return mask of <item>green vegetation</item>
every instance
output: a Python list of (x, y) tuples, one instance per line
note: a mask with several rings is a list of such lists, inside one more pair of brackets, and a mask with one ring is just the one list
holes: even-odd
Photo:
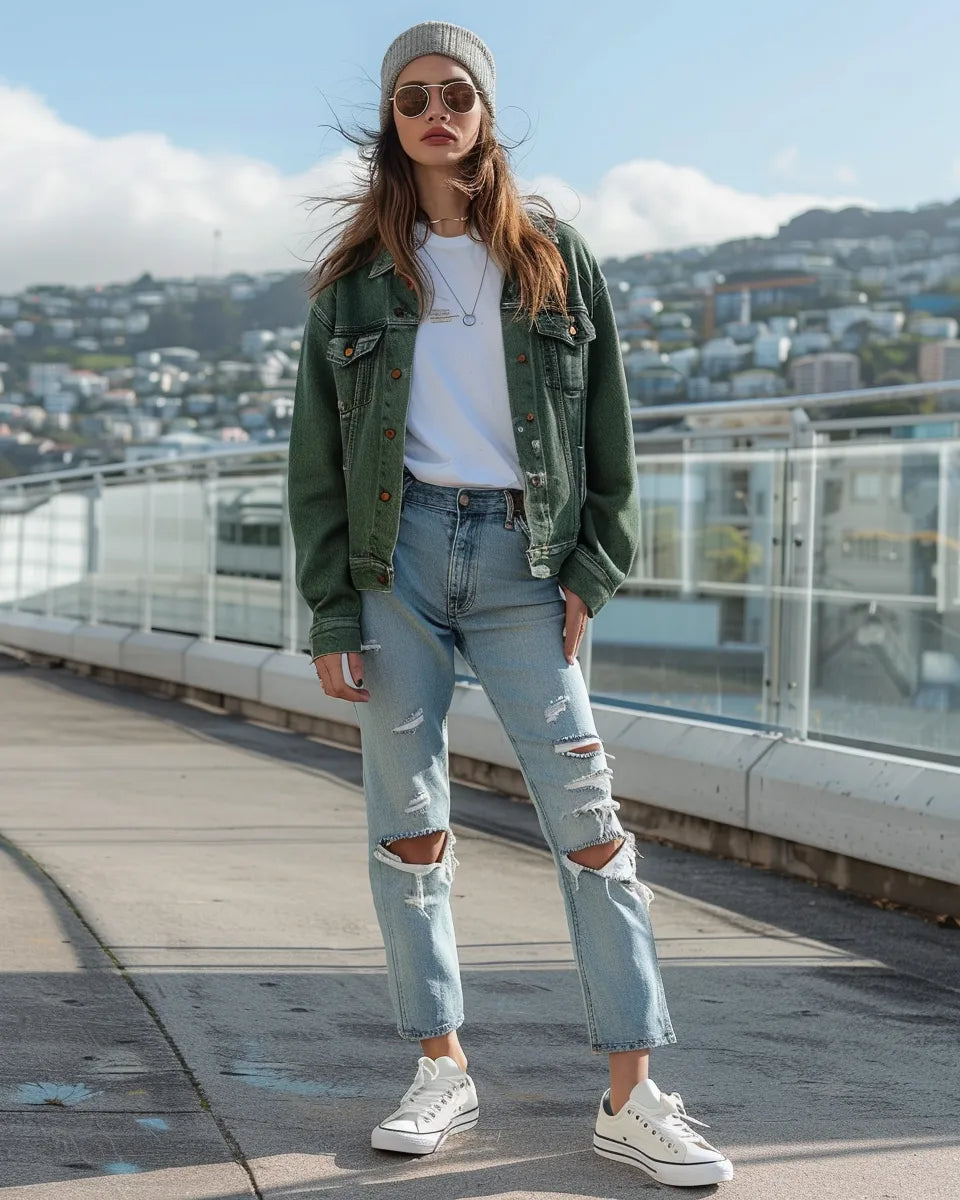
[(96, 372), (103, 372), (128, 367), (133, 363), (132, 356), (116, 354), (100, 354), (84, 354), (77, 357), (75, 365), (79, 369), (84, 369)]

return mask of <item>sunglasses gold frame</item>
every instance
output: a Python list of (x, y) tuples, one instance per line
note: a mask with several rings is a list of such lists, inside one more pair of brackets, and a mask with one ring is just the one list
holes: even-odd
[[(427, 88), (441, 87), (441, 98), (447, 110), (457, 115), (465, 115), (475, 108), (478, 96), (483, 95), (483, 91), (467, 80), (456, 80), (445, 83), (419, 84), (404, 84), (389, 98), (398, 114), (408, 119), (416, 119), (428, 110), (430, 97)], [(407, 114), (400, 111), (396, 104), (396, 98), (400, 91), (407, 88), (418, 88), (425, 93), (425, 103), (420, 112), (413, 114)], [(447, 101), (444, 92), (446, 88), (458, 85), (464, 85), (470, 87), (474, 94), (474, 101), (469, 110), (460, 111), (452, 108)]]

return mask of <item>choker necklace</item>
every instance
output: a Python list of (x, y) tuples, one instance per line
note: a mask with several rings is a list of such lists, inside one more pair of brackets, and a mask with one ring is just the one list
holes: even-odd
[(463, 222), (469, 218), (465, 217), (447, 217), (428, 221), (429, 224), (435, 224), (445, 220), (455, 220)]

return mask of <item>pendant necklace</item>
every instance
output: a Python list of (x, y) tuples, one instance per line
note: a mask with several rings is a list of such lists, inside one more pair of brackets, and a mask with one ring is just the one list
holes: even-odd
[(487, 248), (483, 273), (481, 277), (480, 286), (471, 311), (467, 312), (436, 262), (426, 249), (424, 245), (420, 247), (433, 264), (444, 281), (463, 313), (462, 321), (465, 326), (473, 326), (476, 322), (475, 310), (481, 292), (489, 259), (489, 248)]

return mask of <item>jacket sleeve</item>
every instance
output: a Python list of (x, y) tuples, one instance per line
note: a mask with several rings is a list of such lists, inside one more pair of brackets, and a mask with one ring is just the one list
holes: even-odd
[(559, 581), (584, 600), (592, 618), (613, 595), (630, 570), (639, 542), (639, 502), (634, 440), (626, 378), (611, 299), (599, 267), (594, 267), (593, 323), (597, 334), (588, 347), (585, 438), (586, 492), (577, 544), (558, 572)]
[(318, 296), (307, 317), (301, 346), (290, 437), (287, 483), (287, 499), (296, 557), (296, 585), (313, 613), (309, 636), (313, 657), (333, 652), (360, 651), (360, 598), (350, 580), (347, 506), (336, 391), (330, 362), (326, 358), (327, 345), (334, 326), (332, 297), (329, 289)]

